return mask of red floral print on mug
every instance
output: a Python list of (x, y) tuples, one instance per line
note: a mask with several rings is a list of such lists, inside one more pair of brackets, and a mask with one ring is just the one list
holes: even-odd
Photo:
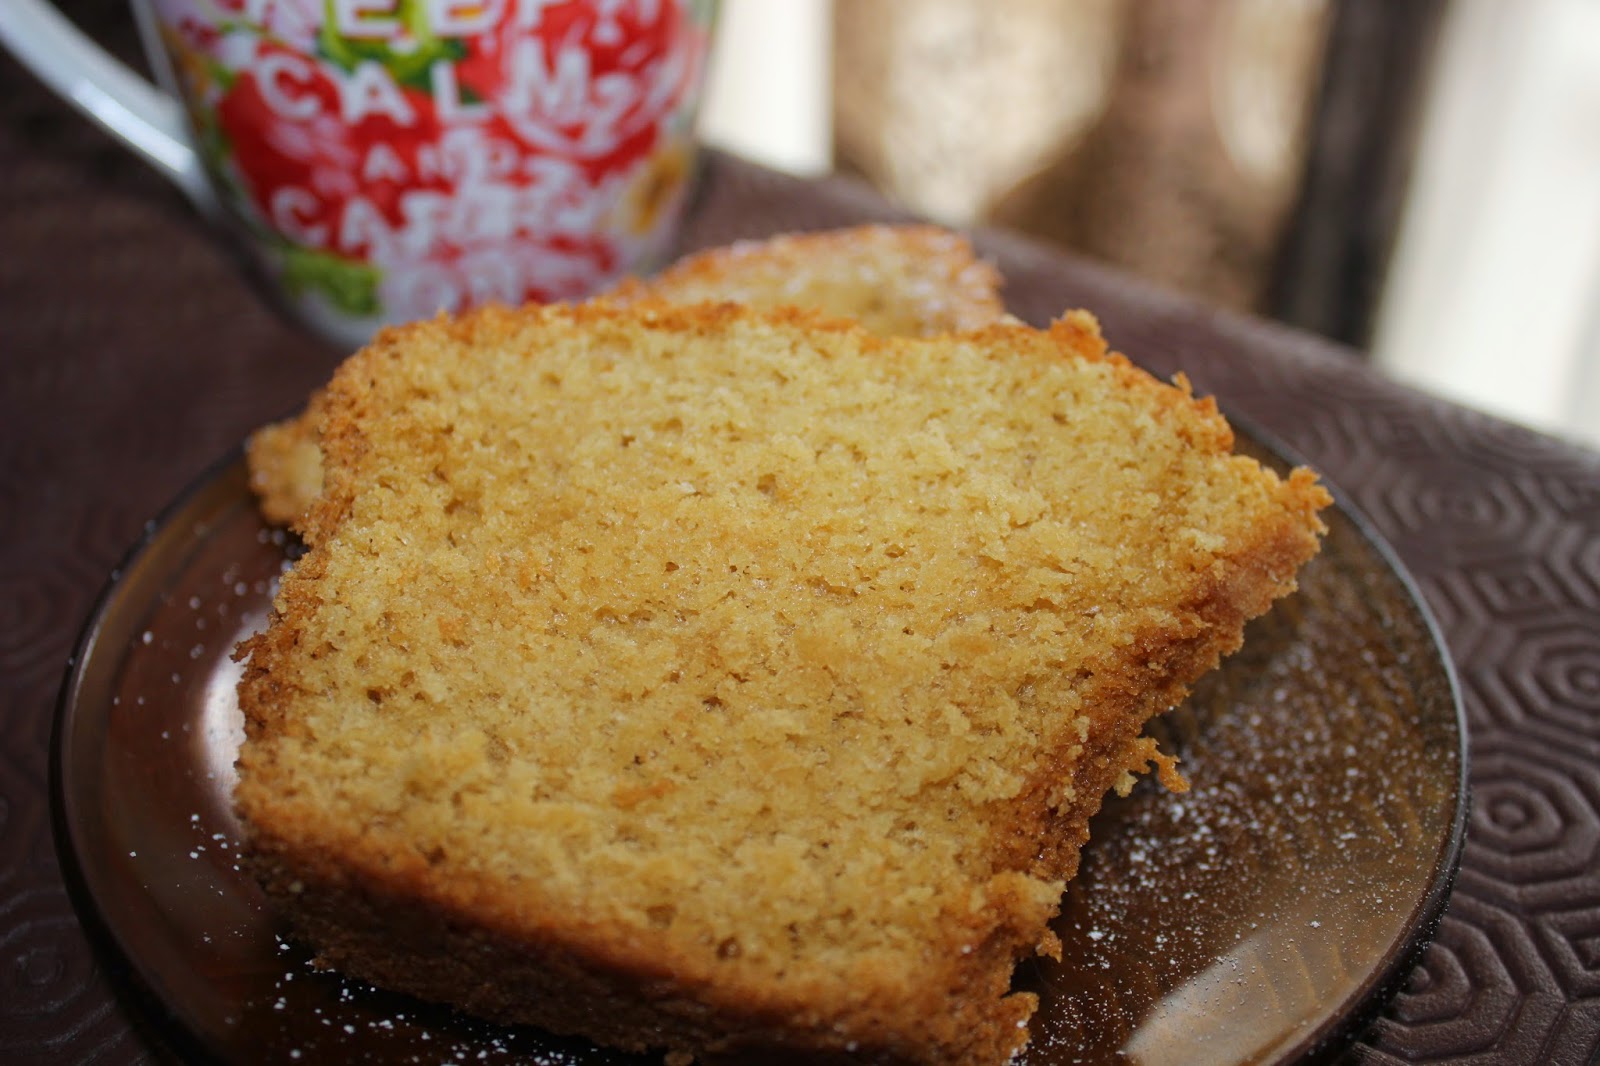
[(692, 123), (715, 5), (679, 0), (158, 0), (157, 8), (204, 156), (285, 288), (313, 317), (345, 316), (359, 329), (493, 300), (512, 303), (584, 296), (665, 253), (692, 168)]

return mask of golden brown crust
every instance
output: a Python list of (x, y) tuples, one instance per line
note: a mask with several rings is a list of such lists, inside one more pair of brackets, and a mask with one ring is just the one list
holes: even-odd
[[(283, 857), (258, 849), (254, 862), (275, 905), (291, 919), (297, 936), (318, 947), (319, 962), (352, 976), (432, 1001), (450, 1003), (477, 1016), (506, 1024), (527, 1024), (632, 1051), (679, 1049), (705, 1060), (778, 1061), (787, 1053), (802, 1061), (893, 1063), (1001, 1063), (1023, 1044), (1035, 997), (1024, 993), (1000, 999), (1006, 989), (950, 989), (943, 998), (919, 990), (864, 982), (846, 989), (842, 1003), (837, 989), (820, 990), (815, 1011), (795, 1007), (806, 990), (794, 988), (780, 1001), (761, 983), (688, 973), (672, 958), (653, 954), (655, 946), (536, 934), (471, 915), (476, 901), (437, 898), (425, 881), (397, 877), (392, 869), (353, 875), (348, 863), (334, 858), (311, 863), (297, 841)], [(985, 943), (989, 973), (1009, 973), (1013, 956)], [(956, 991), (972, 994), (965, 1003)]]
[[(1006, 324), (928, 342), (882, 339), (799, 310), (601, 305), (484, 312), (386, 331), (342, 368), (324, 394), (327, 485), (303, 521), (310, 550), (285, 579), (272, 626), (248, 643), (240, 699), (248, 727), (236, 797), (268, 895), (331, 963), (362, 977), (507, 1021), (525, 1021), (623, 1046), (933, 1063), (999, 1062), (1024, 1040), (1030, 998), (1005, 994), (1014, 960), (1051, 944), (1047, 925), (1104, 793), (1150, 759), (1140, 729), (1240, 641), (1244, 620), (1293, 587), (1294, 570), (1315, 551), (1326, 495), (1304, 471), (1282, 481), (1227, 453), (1233, 438), (1212, 404), (1156, 382), (1107, 349), (1091, 316), (1074, 312), (1047, 332)], [(696, 912), (726, 875), (737, 903), (804, 879), (807, 869), (782, 865), (809, 805), (828, 807), (809, 776), (785, 786), (793, 752), (770, 737), (877, 722), (871, 741), (825, 735), (828, 792), (854, 796), (843, 823), (824, 810), (804, 862), (850, 872), (850, 836), (875, 790), (916, 787), (884, 808), (925, 819), (898, 839), (868, 833), (872, 848), (910, 863), (948, 854), (890, 890), (928, 892), (904, 904), (863, 889), (856, 923), (817, 925), (845, 946), (783, 945), (804, 912), (773, 901), (774, 928), (718, 932), (724, 911)], [(742, 881), (729, 856), (685, 870), (666, 837), (637, 854), (657, 812), (701, 813), (695, 839), (738, 849), (709, 822), (733, 817), (726, 798), (753, 787), (783, 815), (751, 814), (753, 833), (774, 835), (768, 866)], [(799, 447), (761, 445), (760, 465), (790, 456), (811, 474), (768, 481), (742, 444), (786, 413), (816, 432)], [(854, 541), (849, 477), (886, 466), (861, 528), (880, 578), (855, 579), (840, 565)], [(510, 864), (461, 853), (509, 839), (467, 812), (481, 793), (498, 820), (526, 817), (542, 838)], [(593, 702), (584, 686), (644, 668), (678, 623), (691, 626), (651, 684)], [(965, 459), (923, 428), (942, 418), (974, 435), (1020, 420)], [(569, 767), (615, 748), (620, 786), (591, 790)], [(548, 397), (486, 416), (505, 381), (538, 382)], [(823, 550), (786, 579), (777, 565), (798, 540), (832, 527)], [(517, 788), (549, 791), (552, 778), (569, 782), (542, 803), (582, 800), (575, 808), (522, 813)], [(595, 806), (609, 809), (603, 833), (572, 829), (583, 845), (565, 859), (558, 838)], [(618, 660), (590, 676), (580, 663), (628, 623)], [(455, 662), (491, 677), (508, 710), (485, 705)], [(725, 726), (718, 723), (769, 667), (778, 681)], [(676, 535), (670, 513), (693, 526), (675, 552), (712, 544), (704, 559), (656, 551)], [(671, 470), (662, 486), (634, 486), (649, 448)], [(886, 776), (862, 757), (899, 740), (902, 762)], [(661, 868), (670, 891), (651, 908), (637, 879)], [(549, 673), (566, 697), (510, 701)], [(559, 763), (500, 793), (509, 773), (545, 758)], [(695, 629), (727, 599), (755, 590), (745, 608)], [(640, 779), (636, 767), (668, 763), (677, 750), (690, 767)], [(549, 632), (553, 640), (508, 673), (521, 645)], [(850, 873), (817, 906), (874, 882)], [(594, 865), (614, 853), (638, 869), (625, 878)], [(949, 770), (925, 774), (915, 760), (959, 753)], [(928, 508), (951, 490), (973, 513)], [(723, 510), (672, 510), (670, 498), (696, 498)], [(924, 731), (942, 721), (961, 727), (930, 747)], [(589, 448), (604, 440), (595, 479), (582, 477)], [(1146, 535), (1149, 555), (1129, 556), (1121, 537)], [(527, 742), (502, 717), (536, 716)], [(583, 564), (584, 550), (621, 561), (621, 570)], [(851, 645), (850, 602), (871, 639)], [(486, 718), (499, 730), (489, 741), (462, 725)], [(923, 552), (928, 569), (900, 572), (901, 557)], [(457, 819), (440, 836), (417, 812)], [(913, 671), (899, 688), (877, 686), (899, 666)], [(833, 504), (802, 503), (843, 479)], [(570, 698), (577, 747), (561, 739)], [(1105, 559), (1150, 559), (1148, 575)], [(689, 439), (686, 422), (726, 411)], [(707, 662), (715, 686), (692, 688)], [(758, 577), (727, 576), (730, 559)], [(638, 742), (608, 736), (640, 725)]]

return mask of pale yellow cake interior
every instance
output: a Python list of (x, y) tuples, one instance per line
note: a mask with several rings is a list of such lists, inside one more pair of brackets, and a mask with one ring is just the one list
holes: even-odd
[(1046, 917), (1062, 886), (1049, 872), (995, 867), (1016, 800), (1045, 775), (1050, 806), (1073, 800), (1071, 758), (1104, 717), (1134, 713), (1141, 670), (1200, 629), (1196, 611), (1235, 575), (1232, 561), (1286, 536), (1289, 510), (1313, 547), (1309, 478), (1296, 489), (1225, 451), (1230, 436), (1214, 410), (1105, 358), (1071, 358), (1043, 334), (921, 343), (737, 316), (714, 329), (643, 329), (600, 316), (580, 329), (529, 327), (533, 311), (449, 330), (424, 328), (333, 383), (329, 497), (311, 519), (309, 571), (287, 579), (284, 606), (298, 646), (268, 654), (283, 711), (255, 701), (257, 743), (243, 763), (242, 809), (299, 812), (308, 838), (349, 830), (370, 851), (420, 859), (468, 896), (536, 899), (528, 914), (629, 929), (798, 983), (840, 969), (905, 974), (950, 963), (997, 891), (1015, 894)]

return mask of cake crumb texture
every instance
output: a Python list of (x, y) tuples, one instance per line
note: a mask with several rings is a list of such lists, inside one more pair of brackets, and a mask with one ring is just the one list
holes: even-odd
[(936, 1064), (1002, 1061), (1022, 1043), (1033, 997), (1007, 991), (1014, 961), (1053, 942), (1047, 927), (1103, 794), (1155, 754), (1139, 730), (1240, 643), (1244, 621), (1293, 588), (1295, 569), (1315, 552), (1326, 495), (1306, 470), (1282, 479), (1230, 451), (1233, 436), (1214, 406), (1108, 355), (1092, 317), (1074, 312), (1046, 332), (1008, 324), (929, 340), (887, 338), (794, 311), (596, 304), (482, 312), (386, 331), (342, 367), (322, 397), (324, 490), (302, 519), (309, 551), (285, 577), (269, 629), (248, 642), (240, 699), (248, 724), (235, 800), (267, 892), (330, 963), (380, 984), (632, 1049)]
[[(653, 278), (626, 278), (612, 296), (616, 302), (734, 302), (761, 309), (798, 307), (853, 321), (882, 335), (922, 336), (980, 328), (1005, 318), (1000, 277), (993, 264), (978, 258), (969, 242), (960, 235), (936, 226), (871, 224), (818, 232), (783, 234), (706, 250), (687, 256)], [(251, 488), (269, 522), (295, 527), (322, 487), (318, 394), (300, 415), (260, 428), (246, 443)]]

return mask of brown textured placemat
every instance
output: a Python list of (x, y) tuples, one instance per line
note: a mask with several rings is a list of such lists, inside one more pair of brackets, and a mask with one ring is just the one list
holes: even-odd
[[(1475, 813), (1456, 891), (1436, 941), (1398, 999), (1349, 1055), (1354, 1062), (1587, 1063), (1600, 1051), (1600, 456), (1386, 383), (1345, 351), (1300, 334), (1201, 307), (1000, 233), (979, 238), (1009, 278), (1008, 302), (1022, 317), (1042, 322), (1069, 304), (1095, 308), (1113, 342), (1162, 375), (1182, 367), (1202, 390), (1296, 448), (1339, 485), (1391, 540), (1439, 617), (1461, 678), (1472, 729)], [(47, 751), (55, 698), (75, 636), (110, 571), (161, 506), (254, 426), (291, 408), (338, 358), (265, 309), (175, 193), (0, 56), (0, 693), (0, 1061), (134, 1063), (157, 1057), (80, 928), (56, 866), (47, 799)], [(895, 215), (875, 194), (848, 182), (800, 183), (721, 157), (711, 161), (686, 246)], [(125, 58), (136, 52), (123, 0), (83, 0), (68, 12)]]

